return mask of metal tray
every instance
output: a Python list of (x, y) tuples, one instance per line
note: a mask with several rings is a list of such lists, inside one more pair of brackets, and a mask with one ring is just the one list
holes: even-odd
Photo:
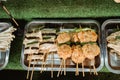
[[(32, 21), (27, 24), (25, 28), (25, 34), (31, 29), (38, 25), (45, 25), (45, 28), (54, 29), (56, 29), (57, 32), (69, 30), (74, 29), (76, 27), (80, 28), (79, 27), (80, 24), (83, 27), (81, 28), (89, 27), (96, 30), (99, 38), (98, 39), (98, 44), (101, 50), (101, 51), (100, 55), (95, 58), (96, 63), (95, 67), (96, 65), (96, 70), (99, 71), (101, 70), (104, 65), (104, 61), (102, 52), (101, 41), (100, 26), (98, 22), (94, 20), (41, 20), (37, 21)], [(23, 44), (21, 56), (21, 61), (23, 68), (27, 70), (28, 68), (28, 61), (26, 60), (26, 56), (28, 56), (24, 54), (24, 46)], [(54, 64), (53, 71), (58, 71), (59, 69), (60, 64), (60, 60), (57, 54), (54, 54)], [(76, 66), (75, 65), (71, 60), (67, 60), (67, 67), (66, 71), (74, 71), (76, 70)], [(46, 60), (47, 64), (46, 68), (43, 69), (46, 71), (50, 71), (51, 69), (50, 65), (51, 61), (50, 59), (51, 55), (48, 55), (47, 62)], [(39, 71), (37, 70), (41, 70), (41, 62), (38, 62), (35, 66), (34, 70)], [(84, 71), (85, 69), (85, 73), (86, 72), (90, 71), (89, 67), (85, 67)], [(82, 72), (82, 69), (80, 65), (79, 67), (79, 71)], [(32, 66), (31, 65), (30, 70), (32, 70)], [(33, 64), (35, 63), (30, 63)], [(64, 27), (61, 27), (62, 26)]]
[(113, 73), (120, 74), (120, 60), (118, 59), (120, 59), (117, 55), (113, 54), (112, 55), (109, 51), (109, 48), (107, 46), (107, 41), (106, 40), (107, 36), (111, 34), (111, 32), (112, 34), (114, 30), (118, 28), (120, 28), (120, 19), (110, 19), (108, 20), (107, 20), (103, 23), (102, 28), (102, 33), (103, 31), (102, 35), (103, 41), (102, 40), (103, 44), (102, 42), (104, 48), (103, 49), (104, 52), (103, 52), (105, 56), (105, 64), (109, 71)]
[[(0, 70), (4, 69), (6, 66), (8, 62), (9, 58), (10, 49), (6, 50), (8, 51), (2, 52), (0, 50)], [(4, 22), (0, 22), (0, 32), (1, 32), (9, 28), (10, 27), (12, 26), (8, 23)]]

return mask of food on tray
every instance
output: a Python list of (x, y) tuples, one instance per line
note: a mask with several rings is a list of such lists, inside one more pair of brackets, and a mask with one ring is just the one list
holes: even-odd
[(71, 41), (74, 42), (79, 42), (78, 33), (77, 32), (74, 32), (70, 33), (71, 37)]
[(28, 49), (30, 48), (24, 50), (24, 54), (38, 54), (39, 50), (40, 49)]
[[(34, 31), (29, 32), (31, 31), (26, 32), (25, 37), (23, 43), (25, 47), (24, 52), (25, 58), (28, 62), (28, 69), (27, 78), (28, 80), (29, 73), (29, 69), (32, 63), (33, 68), (33, 70), (35, 65), (39, 65), (41, 69), (40, 73), (41, 72), (42, 73), (47, 64), (47, 66), (50, 66), (51, 64), (51, 77), (53, 77), (53, 69), (59, 65), (57, 64), (56, 63), (56, 61), (55, 62), (56, 66), (53, 66), (55, 60), (61, 60), (59, 68), (61, 69), (58, 71), (57, 78), (61, 72), (62, 75), (64, 69), (64, 75), (66, 75), (66, 68), (72, 61), (75, 65), (76, 63), (76, 75), (79, 75), (79, 71), (78, 67), (82, 66), (83, 77), (85, 76), (84, 71), (84, 66), (86, 67), (93, 66), (94, 72), (97, 76), (97, 73), (95, 67), (95, 57), (99, 55), (100, 53), (100, 48), (97, 44), (98, 36), (94, 29), (88, 28), (79, 28), (72, 30), (74, 29), (66, 29), (62, 30), (62, 27), (58, 33), (55, 29), (44, 28), (46, 27), (42, 28), (44, 29), (37, 30), (33, 29)], [(86, 59), (89, 60), (87, 65), (86, 63), (85, 63)], [(31, 78), (32, 80), (33, 71), (32, 69)], [(67, 60), (69, 60), (69, 63), (67, 63)], [(47, 63), (48, 59), (50, 62)], [(55, 55), (55, 59), (54, 58), (54, 53)], [(51, 54), (50, 55), (50, 56), (47, 55)], [(57, 55), (58, 57), (56, 57)], [(41, 64), (38, 64), (39, 63)]]
[(112, 33), (106, 38), (108, 43), (107, 45), (110, 49), (111, 54), (112, 53), (115, 53), (120, 56), (120, 31), (118, 31), (113, 33)]
[(98, 35), (97, 35), (95, 31), (90, 29), (91, 30), (85, 30), (83, 29), (82, 31), (78, 32), (78, 37), (81, 43), (86, 42), (96, 42), (97, 40)]
[(56, 30), (54, 29), (49, 29), (45, 28), (47, 29), (42, 29), (42, 34), (56, 34)]
[[(71, 57), (72, 51), (71, 47), (69, 45), (65, 44), (58, 46), (58, 48), (57, 52), (60, 58), (62, 58), (61, 65), (60, 66), (62, 66), (63, 64), (64, 68), (64, 75), (66, 75), (66, 59)], [(60, 70), (58, 73), (58, 77), (60, 72)], [(60, 68), (61, 68), (62, 67), (60, 67)]]
[(41, 31), (37, 31), (39, 32), (34, 32), (31, 34), (32, 33), (27, 33), (25, 36), (28, 38), (33, 38), (31, 37), (36, 38), (40, 38), (38, 39), (42, 40), (42, 35)]
[(44, 58), (44, 56), (40, 55), (31, 55), (33, 56), (29, 56), (28, 55), (27, 60), (35, 60), (33, 59), (39, 60), (43, 60)]
[(10, 48), (10, 44), (14, 37), (15, 39), (15, 36), (11, 34), (16, 30), (16, 29), (12, 27), (9, 27), (8, 29), (1, 32), (0, 33), (0, 51), (5, 51), (9, 49)]
[[(25, 35), (25, 37), (23, 43), (25, 47), (24, 51), (24, 55), (28, 55), (27, 58), (27, 59), (29, 62), (28, 69), (27, 78), (28, 80), (29, 74), (29, 70), (31, 63), (32, 60), (37, 60), (37, 62), (40, 61), (42, 62), (41, 67), (41, 73), (43, 72), (43, 68), (45, 68), (46, 64), (46, 60), (49, 53), (52, 53), (57, 51), (57, 46), (54, 44), (56, 36), (56, 32), (55, 32), (56, 30), (49, 29), (37, 30), (36, 32), (35, 29), (32, 29), (35, 31), (29, 32), (28, 31)], [(32, 69), (31, 78), (32, 80), (33, 71)], [(38, 63), (34, 63), (33, 66), (36, 66), (34, 65)], [(51, 65), (53, 65), (52, 63)]]
[(70, 57), (71, 57), (72, 51), (71, 47), (68, 45), (64, 44), (64, 45), (59, 46), (57, 52), (60, 58), (66, 59)]
[[(64, 60), (68, 58), (71, 58), (74, 63), (76, 63), (76, 75), (79, 75), (78, 68), (78, 64), (82, 64), (83, 76), (85, 76), (84, 71), (84, 61), (87, 59), (91, 60), (90, 61), (88, 65), (86, 66), (93, 66), (94, 72), (95, 75), (99, 75), (98, 74), (95, 68), (95, 57), (99, 55), (100, 53), (100, 48), (97, 44), (97, 40), (98, 36), (96, 32), (95, 31), (95, 30), (88, 28), (80, 28), (76, 29), (72, 31), (62, 32), (58, 34), (57, 38), (58, 50), (57, 52), (60, 58), (64, 59)], [(63, 64), (63, 61), (61, 61), (61, 63), (60, 67), (61, 69), (61, 65)], [(60, 72), (60, 70), (58, 73), (58, 77)], [(72, 54), (71, 52), (72, 49)]]
[(70, 41), (71, 37), (70, 39), (70, 34), (66, 32), (64, 32), (60, 33), (57, 37), (57, 42), (60, 43), (64, 43)]
[(85, 44), (82, 48), (84, 56), (89, 59), (91, 60), (91, 64), (93, 67), (95, 72), (93, 73), (97, 75), (99, 74), (96, 72), (95, 65), (95, 57), (99, 55), (100, 53), (100, 47), (99, 49), (98, 45), (94, 44)]
[(48, 35), (50, 36), (45, 35), (44, 37), (43, 35), (43, 42), (42, 40), (43, 43), (48, 42), (55, 42), (55, 40), (56, 36), (54, 35)]
[(76, 63), (77, 64), (76, 67), (76, 75), (79, 75), (78, 64), (82, 64), (83, 74), (83, 78), (85, 76), (84, 71), (84, 63), (85, 57), (82, 50), (81, 46), (77, 45), (78, 46), (73, 45), (72, 48), (72, 56), (71, 57), (72, 61)]
[(83, 53), (84, 54), (86, 58), (90, 59), (94, 59), (96, 56), (100, 54), (100, 49), (97, 44), (86, 44), (82, 47)]
[(41, 44), (39, 47), (40, 51), (43, 51), (48, 50), (48, 52), (56, 52), (57, 50), (57, 46), (55, 44), (47, 43), (43, 43), (45, 44)]
[(113, 33), (112, 33), (106, 38), (109, 43), (112, 43), (113, 41), (113, 43), (120, 40), (120, 31), (118, 31)]
[[(37, 57), (34, 57), (36, 56), (34, 55), (39, 53), (39, 47), (40, 43), (42, 40), (42, 35), (41, 31), (37, 31), (39, 32), (26, 33), (25, 36), (25, 38), (23, 42), (23, 43), (25, 47), (24, 51), (24, 55), (27, 54), (28, 54), (27, 60), (29, 61), (28, 65), (29, 63), (28, 67), (27, 78), (28, 80), (29, 75), (29, 71), (32, 59), (33, 60), (35, 61), (33, 62), (35, 62), (36, 58), (38, 59), (36, 60), (41, 60), (41, 57)], [(34, 71), (32, 70), (31, 77), (30, 76), (31, 80), (32, 80), (32, 76)], [(34, 63), (33, 65), (33, 69), (34, 69), (35, 63)], [(37, 49), (32, 49), (35, 47), (37, 47)]]

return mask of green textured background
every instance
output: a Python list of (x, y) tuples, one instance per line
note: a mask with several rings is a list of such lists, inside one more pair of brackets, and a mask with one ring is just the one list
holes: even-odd
[[(17, 20), (20, 26), (20, 30), (23, 30), (26, 23), (34, 19), (40, 18), (38, 19), (45, 18), (96, 18), (100, 20), (99, 18), (101, 18), (104, 20), (105, 20), (104, 18), (115, 17), (119, 18), (120, 14), (120, 4), (116, 4), (113, 0), (8, 0), (5, 4), (8, 9), (11, 13)], [(8, 71), (11, 70), (23, 70), (23, 69), (20, 62), (21, 57), (21, 53), (22, 39), (23, 34), (20, 34), (20, 37), (18, 33), (23, 31), (17, 31), (16, 33), (16, 37), (12, 43), (9, 61), (8, 65), (5, 68), (5, 72), (3, 70), (3, 73), (9, 73)], [(101, 71), (100, 76), (94, 78), (94, 76), (92, 79), (99, 80), (103, 80), (107, 77), (110, 79), (108, 80), (113, 80), (113, 78), (119, 80), (120, 80), (120, 79), (119, 75), (112, 74), (108, 71), (106, 67), (104, 67)], [(10, 22), (9, 17), (0, 6), (0, 21), (6, 21)], [(46, 74), (41, 74), (43, 75), (39, 77), (47, 78), (42, 76), (49, 74), (49, 72)], [(71, 78), (67, 78), (70, 76), (68, 76), (63, 79), (70, 79)], [(67, 73), (71, 75), (73, 73)], [(110, 76), (113, 76), (111, 79)], [(60, 78), (58, 79), (62, 79), (63, 78)], [(104, 75), (103, 71), (105, 73)], [(109, 74), (106, 74), (106, 73), (109, 73)], [(73, 79), (75, 79), (74, 76)], [(76, 79), (78, 79), (77, 77)], [(84, 79), (86, 80), (86, 78)], [(25, 75), (25, 72), (24, 73)]]
[[(5, 4), (14, 17), (19, 19), (30, 18), (52, 18), (50, 17), (54, 18), (61, 17), (67, 18), (70, 17), (68, 18), (77, 17), (84, 17), (82, 18), (88, 17), (86, 18), (91, 17), (104, 17), (119, 16), (120, 14), (120, 4), (116, 4), (113, 0), (8, 0)], [(2, 9), (0, 9), (0, 18), (8, 18), (8, 17)]]

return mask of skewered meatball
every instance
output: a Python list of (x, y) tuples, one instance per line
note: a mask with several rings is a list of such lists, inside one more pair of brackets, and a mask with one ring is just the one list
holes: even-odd
[(72, 58), (71, 56), (73, 62), (77, 63), (81, 63), (85, 60), (85, 56), (83, 54), (82, 48), (79, 46), (75, 46), (71, 47), (73, 48)]
[(64, 45), (59, 46), (57, 52), (58, 50), (58, 53), (59, 57), (64, 59), (64, 60), (70, 57), (71, 57), (72, 51), (70, 46), (66, 44), (62, 44)]
[(75, 42), (79, 42), (78, 33), (71, 33), (71, 41)]
[(87, 30), (85, 31), (81, 31), (78, 33), (78, 37), (80, 40), (80, 42), (96, 42), (97, 40), (97, 33), (96, 35), (95, 31), (91, 30)]
[(64, 43), (70, 41), (70, 37), (69, 33), (65, 32), (61, 33), (57, 36), (57, 42), (60, 43)]
[(100, 54), (100, 47), (99, 49), (98, 45), (94, 44), (86, 44), (82, 47), (83, 53), (84, 54), (86, 58), (90, 59), (94, 59), (94, 57)]

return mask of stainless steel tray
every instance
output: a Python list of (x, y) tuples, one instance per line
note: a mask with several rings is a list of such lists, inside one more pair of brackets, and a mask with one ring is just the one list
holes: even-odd
[(120, 28), (120, 19), (111, 19), (107, 20), (103, 23), (102, 28), (102, 33), (103, 31), (102, 36), (103, 42), (102, 40), (103, 44), (102, 42), (104, 49), (103, 47), (103, 52), (105, 56), (105, 64), (109, 71), (117, 74), (120, 74), (120, 59), (119, 61), (120, 57), (119, 59), (118, 56), (114, 54), (112, 54), (109, 52), (109, 48), (107, 46), (107, 41), (106, 40), (107, 36), (111, 34), (111, 32), (112, 34), (114, 30), (118, 28)]
[[(10, 49), (6, 50), (8, 51), (2, 52), (0, 50), (0, 70), (4, 69), (6, 66), (8, 62), (9, 58)], [(0, 22), (0, 32), (1, 32), (9, 28), (10, 27), (12, 26), (8, 23), (4, 22)]]
[[(76, 28), (74, 27), (79, 27), (80, 24), (83, 28), (88, 27), (89, 27), (96, 30), (99, 36), (98, 40), (98, 44), (100, 47), (101, 51), (100, 55), (95, 58), (96, 63), (95, 67), (96, 65), (96, 70), (99, 71), (101, 70), (104, 65), (104, 61), (102, 51), (101, 41), (100, 26), (98, 22), (94, 20), (41, 20), (37, 21), (32, 21), (27, 24), (25, 28), (25, 33), (24, 35), (30, 30), (36, 26), (39, 25), (45, 25), (45, 28), (54, 29), (56, 29), (57, 32), (65, 30), (70, 30)], [(21, 56), (21, 61), (23, 68), (27, 70), (28, 68), (28, 61), (26, 60), (26, 56), (28, 56), (24, 54), (24, 46), (23, 44)], [(58, 71), (59, 69), (60, 64), (60, 60), (57, 54), (54, 54), (54, 64), (53, 71)], [(68, 63), (66, 71), (74, 71), (76, 70), (76, 66), (75, 65), (71, 60), (67, 60)], [(49, 55), (46, 62), (47, 62), (47, 65), (45, 69), (44, 67), (44, 70), (49, 71), (51, 70), (50, 63), (51, 63), (50, 56), (52, 55)], [(34, 70), (39, 71), (37, 70), (41, 70), (41, 62), (38, 62), (35, 66)], [(90, 71), (89, 67), (85, 67), (84, 71), (85, 69), (85, 73), (86, 72)], [(81, 73), (82, 71), (82, 69), (80, 65), (79, 70)], [(30, 70), (32, 70), (32, 66), (31, 65)], [(66, 27), (61, 27), (61, 25), (65, 26)], [(32, 62), (31, 64), (33, 64)]]

